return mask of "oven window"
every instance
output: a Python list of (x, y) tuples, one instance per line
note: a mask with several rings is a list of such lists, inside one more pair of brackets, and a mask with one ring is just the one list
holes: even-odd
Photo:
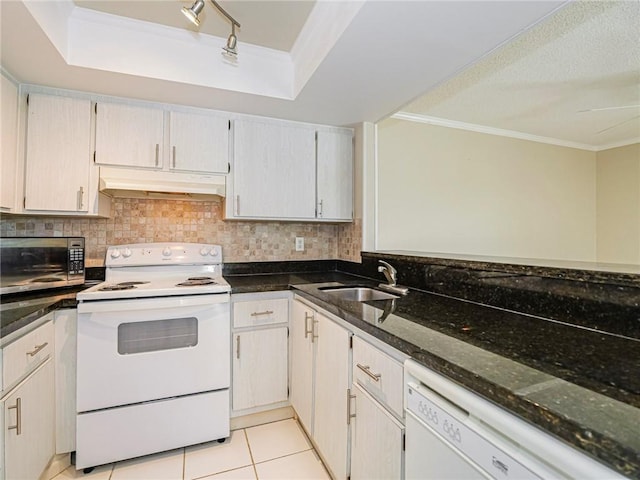
[(165, 350), (195, 346), (198, 342), (198, 326), (196, 317), (170, 319), (141, 322), (123, 323), (118, 326), (118, 353), (122, 355)]

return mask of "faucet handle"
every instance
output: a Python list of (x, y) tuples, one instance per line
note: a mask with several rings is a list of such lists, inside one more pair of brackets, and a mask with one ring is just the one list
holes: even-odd
[(378, 266), (378, 271), (384, 273), (390, 285), (394, 286), (396, 283), (397, 274), (397, 270), (392, 266), (388, 263), (382, 260), (378, 260), (381, 265)]

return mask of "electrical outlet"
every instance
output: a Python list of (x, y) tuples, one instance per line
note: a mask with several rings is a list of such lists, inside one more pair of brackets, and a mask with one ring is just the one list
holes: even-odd
[(295, 240), (295, 250), (298, 251), (304, 251), (304, 237), (296, 237)]

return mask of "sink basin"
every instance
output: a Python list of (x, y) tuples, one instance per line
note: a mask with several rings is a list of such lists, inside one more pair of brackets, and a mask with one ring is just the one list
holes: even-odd
[(320, 287), (319, 289), (325, 293), (339, 300), (364, 302), (368, 301), (387, 300), (399, 298), (398, 296), (367, 287)]

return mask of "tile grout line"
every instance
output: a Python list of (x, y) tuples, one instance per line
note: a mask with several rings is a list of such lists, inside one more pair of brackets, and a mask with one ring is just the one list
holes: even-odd
[(254, 473), (255, 478), (258, 479), (258, 476), (255, 462), (253, 456), (253, 455), (247, 433), (245, 428), (243, 431), (249, 452), (251, 461), (252, 462), (252, 466)]

